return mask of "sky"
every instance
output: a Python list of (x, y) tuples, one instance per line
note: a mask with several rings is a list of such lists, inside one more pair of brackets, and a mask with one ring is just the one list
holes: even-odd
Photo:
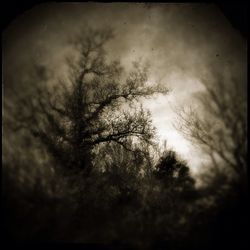
[(144, 106), (151, 111), (154, 125), (156, 126), (160, 143), (167, 141), (167, 146), (176, 150), (182, 158), (188, 161), (192, 171), (197, 171), (207, 159), (200, 152), (175, 129), (176, 118), (175, 107), (191, 106), (197, 102), (194, 96), (205, 89), (201, 81), (205, 77), (208, 81), (218, 74), (240, 77), (246, 74), (246, 42), (239, 32), (233, 28), (217, 7), (211, 4), (165, 4), (157, 3), (153, 4), (135, 3), (46, 3), (37, 6), (18, 17), (8, 26), (3, 35), (3, 56), (4, 86), (6, 94), (27, 78), (28, 73), (34, 61), (53, 69), (59, 76), (63, 70), (63, 57), (69, 52), (68, 41), (81, 28), (89, 26), (95, 28), (110, 27), (114, 29), (115, 38), (107, 44), (106, 50), (110, 59), (120, 59), (122, 65), (126, 68), (130, 66), (133, 61), (139, 58), (150, 63), (149, 81), (165, 84), (171, 90), (167, 96), (160, 96), (144, 101)]

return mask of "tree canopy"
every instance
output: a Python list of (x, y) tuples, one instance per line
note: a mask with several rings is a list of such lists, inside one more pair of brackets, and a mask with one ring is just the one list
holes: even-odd
[[(60, 164), (69, 168), (78, 168), (85, 169), (88, 173), (91, 169), (91, 165), (93, 149), (100, 144), (105, 143), (114, 142), (129, 150), (126, 143), (127, 138), (131, 138), (151, 144), (154, 136), (154, 130), (149, 111), (144, 110), (141, 104), (139, 105), (140, 98), (146, 98), (158, 93), (167, 94), (168, 89), (159, 85), (149, 84), (147, 81), (147, 67), (135, 62), (132, 71), (126, 73), (121, 65), (118, 61), (114, 61), (108, 62), (104, 47), (112, 37), (112, 31), (108, 29), (104, 30), (89, 30), (79, 34), (69, 41), (78, 53), (77, 59), (70, 57), (66, 57), (66, 63), (68, 70), (68, 76), (62, 79), (57, 79), (57, 84), (53, 87), (46, 85), (46, 76), (44, 85), (36, 87), (32, 95), (18, 100), (19, 106), (15, 115), (17, 121), (16, 128), (18, 129), (23, 128), (27, 130), (35, 137), (39, 139), (56, 161)], [(43, 77), (47, 74), (38, 66), (36, 68), (37, 74)]]

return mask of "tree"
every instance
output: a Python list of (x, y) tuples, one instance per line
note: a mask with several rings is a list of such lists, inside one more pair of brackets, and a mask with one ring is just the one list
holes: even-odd
[[(106, 44), (113, 36), (112, 30), (90, 30), (83, 32), (71, 39), (71, 43), (78, 53), (76, 57), (66, 57), (66, 65), (69, 73), (62, 79), (57, 79), (57, 84), (53, 86), (46, 84), (35, 88), (30, 96), (19, 99), (14, 113), (15, 121), (15, 129), (26, 129), (45, 146), (48, 152), (59, 164), (69, 169), (82, 169), (87, 174), (92, 170), (93, 149), (103, 143), (114, 142), (126, 148), (126, 139), (131, 138), (151, 144), (154, 132), (149, 112), (137, 105), (141, 97), (149, 97), (156, 93), (166, 94), (168, 90), (157, 85), (147, 85), (147, 66), (143, 67), (138, 63), (133, 63), (133, 70), (127, 74), (118, 61), (108, 62), (104, 48)], [(43, 67), (36, 67), (40, 80), (47, 81), (46, 72)]]
[(208, 154), (214, 166), (215, 174), (220, 174), (223, 166), (225, 166), (228, 171), (236, 177), (245, 179), (247, 167), (247, 128), (246, 111), (247, 107), (246, 88), (246, 80), (234, 77), (227, 79), (218, 73), (213, 80), (202, 79), (202, 82), (205, 88), (205, 91), (196, 95), (199, 102), (199, 110), (192, 107), (188, 109), (183, 108), (178, 113), (179, 123), (177, 127), (185, 136), (196, 144), (200, 146), (205, 153)]
[(196, 207), (196, 211), (192, 220), (197, 224), (193, 226), (193, 233), (194, 238), (202, 238), (210, 244), (215, 241), (222, 246), (233, 245), (239, 248), (244, 245), (247, 239), (246, 235), (247, 207), (247, 165), (247, 83), (244, 74), (237, 77), (231, 71), (224, 75), (220, 72), (213, 71), (215, 78), (207, 77), (201, 80), (205, 90), (196, 94), (199, 107), (182, 108), (178, 113), (178, 124), (177, 128), (190, 140), (201, 148), (211, 159), (212, 167), (208, 171), (203, 173), (203, 180), (209, 184), (200, 189), (201, 200)]
[(190, 175), (189, 169), (187, 165), (184, 161), (179, 160), (175, 152), (171, 150), (167, 150), (169, 151), (165, 151), (157, 164), (155, 168), (155, 172), (154, 173), (157, 179), (161, 180), (167, 190), (168, 189), (169, 192), (171, 190), (176, 196), (178, 193), (183, 197), (181, 198), (189, 197), (193, 198), (197, 195), (195, 188), (195, 181)]

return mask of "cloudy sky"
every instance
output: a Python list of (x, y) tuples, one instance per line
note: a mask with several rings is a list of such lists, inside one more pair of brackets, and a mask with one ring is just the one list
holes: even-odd
[(109, 4), (99, 3), (50, 3), (36, 6), (15, 19), (4, 32), (3, 39), (3, 56), (4, 86), (6, 93), (17, 86), (21, 82), (25, 80), (33, 62), (38, 62), (52, 69), (59, 74), (62, 70), (63, 59), (68, 49), (67, 45), (69, 38), (75, 34), (80, 28), (88, 26), (98, 28), (108, 26), (114, 29), (115, 37), (107, 46), (107, 51), (110, 58), (118, 58), (126, 68), (135, 60), (139, 58), (151, 64), (149, 79), (153, 82), (161, 82), (167, 85), (171, 90), (168, 96), (160, 96), (154, 99), (145, 101), (145, 106), (151, 110), (154, 124), (157, 128), (160, 142), (167, 140), (167, 145), (177, 150), (180, 155), (189, 162), (195, 172), (205, 159), (193, 147), (173, 126), (176, 120), (174, 109), (180, 106), (187, 106), (195, 103), (194, 94), (204, 89), (201, 78), (212, 79), (218, 73), (240, 77), (246, 74), (246, 42), (237, 30), (235, 30), (215, 5), (207, 4), (172, 4), (114, 3)]

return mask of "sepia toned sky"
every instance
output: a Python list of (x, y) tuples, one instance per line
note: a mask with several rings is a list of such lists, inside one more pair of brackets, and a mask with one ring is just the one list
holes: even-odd
[(115, 37), (106, 47), (110, 59), (120, 59), (122, 64), (126, 68), (130, 66), (131, 62), (139, 58), (151, 64), (149, 80), (156, 83), (161, 82), (169, 87), (172, 91), (166, 96), (160, 96), (144, 102), (145, 106), (151, 110), (154, 124), (157, 128), (160, 142), (167, 140), (167, 146), (175, 149), (188, 162), (193, 171), (197, 171), (205, 159), (174, 127), (176, 116), (174, 111), (176, 107), (192, 105), (196, 102), (194, 95), (205, 88), (201, 84), (202, 78), (212, 79), (218, 72), (223, 75), (234, 76), (240, 79), (246, 77), (246, 42), (239, 32), (233, 28), (217, 7), (211, 4), (167, 4), (119, 3), (50, 3), (39, 5), (16, 18), (3, 33), (3, 55), (4, 87), (6, 93), (17, 87), (19, 83), (25, 80), (34, 60), (51, 68), (59, 75), (63, 70), (63, 59), (68, 50), (67, 44), (70, 37), (74, 35), (80, 28), (88, 26), (98, 28), (108, 26), (114, 29)]

